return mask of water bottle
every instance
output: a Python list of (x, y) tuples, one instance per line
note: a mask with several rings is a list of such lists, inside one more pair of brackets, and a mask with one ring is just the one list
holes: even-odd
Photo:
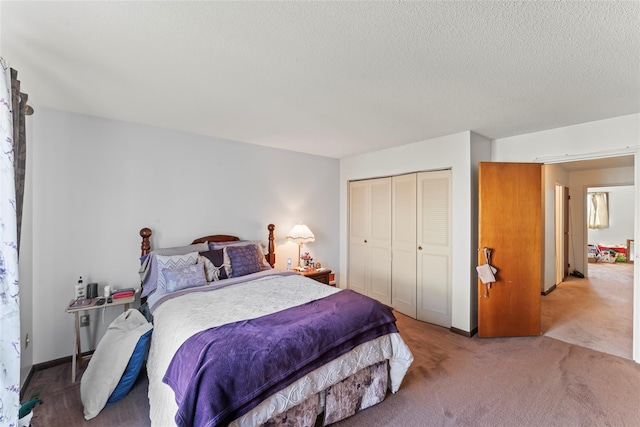
[(84, 288), (82, 276), (80, 276), (78, 282), (76, 286), (76, 291), (75, 293), (76, 299), (84, 299), (85, 297), (85, 288)]
[(291, 268), (291, 258), (288, 258), (287, 261), (287, 270), (290, 270)]

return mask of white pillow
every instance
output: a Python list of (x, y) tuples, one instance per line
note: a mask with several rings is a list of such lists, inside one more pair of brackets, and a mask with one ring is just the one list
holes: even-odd
[(140, 338), (153, 327), (137, 309), (130, 309), (117, 317), (109, 326), (105, 334), (99, 343), (81, 379), (81, 398), (84, 408), (84, 418), (88, 420), (98, 415), (117, 386), (126, 368)]

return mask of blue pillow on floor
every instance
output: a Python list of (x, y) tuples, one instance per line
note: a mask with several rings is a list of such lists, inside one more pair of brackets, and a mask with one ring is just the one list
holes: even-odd
[(139, 374), (146, 355), (152, 331), (152, 329), (145, 333), (140, 337), (126, 368), (118, 384), (107, 401), (105, 407), (106, 407), (120, 400), (126, 396), (135, 382)]

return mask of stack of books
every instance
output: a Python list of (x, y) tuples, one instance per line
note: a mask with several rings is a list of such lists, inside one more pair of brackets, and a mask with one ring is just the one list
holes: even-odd
[(134, 296), (135, 292), (135, 288), (126, 288), (128, 289), (115, 290), (112, 294), (112, 298), (116, 299), (129, 297)]

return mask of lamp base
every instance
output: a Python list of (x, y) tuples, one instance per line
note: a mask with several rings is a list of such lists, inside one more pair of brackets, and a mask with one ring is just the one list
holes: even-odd
[(301, 261), (301, 249), (302, 243), (300, 242), (298, 242), (298, 264), (296, 268), (294, 268), (298, 271), (304, 271), (304, 269), (301, 264), (300, 259)]

